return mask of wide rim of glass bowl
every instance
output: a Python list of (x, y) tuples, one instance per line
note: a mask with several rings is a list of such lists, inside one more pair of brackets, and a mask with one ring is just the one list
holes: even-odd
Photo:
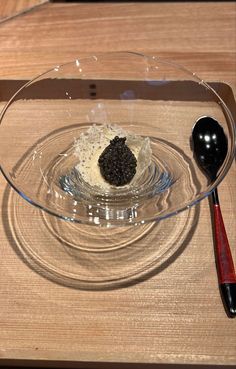
[[(66, 66), (77, 64), (78, 62), (83, 62), (92, 58), (96, 60), (97, 58), (107, 56), (115, 57), (117, 55), (137, 56), (139, 58), (143, 58), (148, 61), (156, 62), (163, 64), (168, 65), (188, 75), (194, 80), (199, 82), (218, 99), (218, 103), (222, 105), (228, 116), (231, 125), (230, 126), (232, 136), (231, 138), (232, 144), (228, 151), (227, 156), (220, 170), (220, 174), (207, 190), (197, 195), (195, 199), (184, 205), (179, 207), (175, 210), (168, 213), (169, 214), (151, 215), (144, 218), (146, 219), (139, 220), (132, 218), (125, 222), (121, 220), (109, 225), (106, 221), (99, 223), (99, 226), (126, 226), (142, 224), (150, 222), (157, 221), (173, 216), (193, 206), (197, 203), (204, 199), (222, 182), (229, 170), (233, 161), (235, 154), (235, 145), (236, 129), (232, 115), (226, 104), (216, 91), (206, 82), (202, 79), (194, 72), (191, 71), (184, 66), (173, 61), (156, 56), (130, 51), (119, 51), (117, 52), (112, 52), (98, 53), (88, 56), (78, 58), (72, 61), (55, 66), (38, 75), (23, 85), (11, 98), (6, 104), (0, 113), (0, 124), (1, 126), (4, 115), (8, 108), (20, 92), (35, 82), (53, 71), (62, 69)], [(48, 208), (26, 195), (21, 187), (15, 185), (8, 174), (7, 170), (4, 169), (4, 163), (0, 163), (0, 169), (3, 175), (12, 188), (23, 198), (31, 204), (43, 210), (52, 215), (65, 220), (68, 221), (96, 226), (98, 224), (85, 219), (72, 218), (70, 213), (56, 211)]]

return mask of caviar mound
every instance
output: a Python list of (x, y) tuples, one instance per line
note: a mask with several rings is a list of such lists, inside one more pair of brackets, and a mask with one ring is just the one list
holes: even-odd
[(101, 174), (103, 177), (109, 184), (117, 186), (122, 186), (128, 184), (133, 178), (136, 173), (137, 160), (132, 152), (125, 142), (127, 137), (120, 137), (116, 136), (104, 150), (100, 156), (98, 162), (100, 169)]

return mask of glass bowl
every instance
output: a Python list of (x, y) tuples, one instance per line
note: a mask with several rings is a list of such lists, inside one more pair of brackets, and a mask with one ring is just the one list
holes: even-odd
[[(129, 52), (117, 52), (100, 54), (78, 59), (45, 72), (22, 87), (11, 99), (3, 110), (0, 120), (0, 153), (2, 173), (10, 184), (25, 200), (49, 213), (65, 220), (89, 225), (110, 226), (136, 225), (159, 220), (172, 216), (193, 205), (208, 195), (222, 180), (229, 169), (233, 159), (235, 139), (234, 124), (231, 114), (224, 102), (212, 87), (184, 67), (156, 57)], [(111, 191), (103, 192), (78, 179), (74, 169), (79, 159), (74, 153), (74, 142), (93, 124), (116, 124), (131, 133), (150, 138), (152, 151), (152, 162), (136, 185), (125, 188), (120, 187)], [(228, 153), (215, 181), (211, 183), (198, 167), (191, 150), (190, 139), (193, 125), (198, 118), (206, 114), (216, 119), (223, 127), (228, 140)]]

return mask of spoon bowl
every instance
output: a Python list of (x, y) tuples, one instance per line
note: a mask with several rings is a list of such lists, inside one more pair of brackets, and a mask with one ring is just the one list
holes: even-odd
[(198, 119), (194, 127), (192, 132), (192, 136), (194, 148), (195, 157), (199, 165), (209, 178), (211, 182), (216, 179), (218, 171), (222, 165), (227, 155), (228, 145), (227, 138), (222, 127), (213, 117), (203, 116)]

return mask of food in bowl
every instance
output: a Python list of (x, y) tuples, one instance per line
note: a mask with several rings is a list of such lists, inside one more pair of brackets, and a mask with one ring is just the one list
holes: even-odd
[(134, 185), (151, 163), (151, 158), (152, 152), (149, 138), (140, 136), (127, 131), (117, 125), (94, 125), (85, 132), (81, 134), (74, 144), (75, 154), (78, 158), (78, 163), (75, 167), (82, 179), (91, 186), (97, 186), (106, 191), (112, 188), (122, 187)]

